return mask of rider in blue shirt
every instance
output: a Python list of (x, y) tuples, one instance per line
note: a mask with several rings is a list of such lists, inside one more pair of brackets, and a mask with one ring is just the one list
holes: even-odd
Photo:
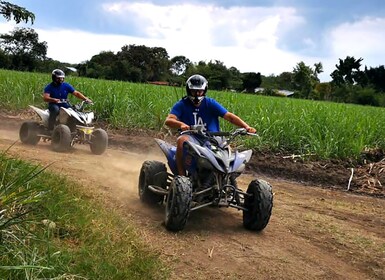
[[(173, 106), (170, 113), (166, 119), (165, 124), (171, 128), (181, 129), (182, 131), (190, 129), (190, 126), (195, 125), (203, 125), (208, 131), (215, 132), (220, 131), (219, 122), (219, 117), (221, 117), (233, 124), (240, 127), (245, 128), (248, 132), (252, 133), (256, 132), (255, 128), (249, 126), (249, 125), (236, 115), (226, 110), (223, 106), (213, 99), (207, 97), (205, 98), (208, 87), (208, 82), (202, 75), (192, 75), (186, 82), (186, 91), (187, 95)], [(195, 141), (188, 135), (180, 135), (177, 140), (176, 161), (179, 175), (187, 175), (183, 166), (183, 143), (188, 140)]]
[(78, 98), (86, 101), (91, 103), (92, 101), (86, 97), (79, 91), (75, 90), (73, 86), (69, 84), (64, 82), (65, 74), (62, 70), (58, 69), (52, 70), (52, 82), (44, 88), (43, 100), (49, 103), (48, 107), (50, 114), (48, 122), (48, 130), (53, 130), (56, 118), (59, 113), (60, 107), (69, 108), (70, 106), (68, 103), (68, 94), (72, 94)]

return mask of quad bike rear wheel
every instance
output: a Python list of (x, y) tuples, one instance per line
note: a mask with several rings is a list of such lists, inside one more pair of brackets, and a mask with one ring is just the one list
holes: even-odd
[(191, 181), (188, 177), (182, 176), (176, 176), (171, 183), (169, 191), (166, 202), (166, 210), (165, 225), (168, 230), (173, 231), (179, 231), (184, 228), (188, 218), (190, 210), (192, 199), (192, 185)]
[(32, 145), (36, 145), (40, 140), (40, 136), (38, 136), (38, 135), (40, 131), (40, 125), (38, 122), (32, 121), (27, 121), (23, 123), (22, 124), (19, 131), (19, 137), (22, 143)]
[(150, 204), (154, 204), (162, 202), (165, 196), (153, 192), (147, 187), (150, 185), (154, 185), (166, 189), (167, 181), (167, 170), (165, 164), (161, 162), (157, 161), (145, 161), (142, 165), (140, 172), (138, 188), (140, 200), (143, 202)]
[(107, 148), (108, 144), (108, 136), (106, 131), (100, 128), (98, 128), (93, 131), (91, 138), (90, 148), (92, 153), (96, 155), (100, 155), (104, 153)]
[(250, 230), (259, 231), (263, 230), (267, 225), (269, 221), (272, 211), (273, 203), (273, 196), (272, 189), (271, 185), (267, 182), (263, 180), (254, 180), (250, 182), (248, 187), (247, 192), (250, 196), (245, 196), (244, 202), (244, 206), (248, 211), (243, 210), (243, 224), (245, 228)]
[(51, 145), (54, 151), (59, 152), (68, 152), (71, 147), (72, 138), (71, 136), (71, 132), (68, 126), (63, 124), (58, 124), (54, 129), (52, 134)]

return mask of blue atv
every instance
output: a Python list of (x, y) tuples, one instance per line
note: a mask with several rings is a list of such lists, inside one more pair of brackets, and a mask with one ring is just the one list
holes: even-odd
[(155, 161), (145, 161), (141, 167), (138, 186), (140, 201), (150, 204), (166, 203), (165, 227), (171, 231), (180, 231), (185, 227), (190, 212), (207, 206), (226, 207), (232, 207), (243, 211), (243, 224), (246, 229), (257, 231), (261, 231), (267, 226), (272, 212), (273, 202), (272, 186), (267, 182), (259, 179), (252, 180), (245, 192), (238, 187), (236, 179), (244, 170), (252, 155), (252, 150), (247, 150), (240, 152), (229, 145), (238, 135), (254, 135), (241, 128), (235, 130), (231, 132), (206, 132), (202, 126), (195, 126), (188, 130), (180, 133), (194, 136), (197, 141), (185, 141), (184, 146), (183, 159), (187, 176), (178, 175), (176, 163), (176, 147), (160, 139), (155, 139), (166, 157), (170, 173), (163, 162)]

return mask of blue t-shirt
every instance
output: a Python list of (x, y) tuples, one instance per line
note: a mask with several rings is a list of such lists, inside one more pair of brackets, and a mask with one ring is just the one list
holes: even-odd
[(50, 95), (50, 97), (63, 100), (68, 98), (68, 94), (70, 93), (72, 94), (75, 90), (73, 86), (67, 83), (64, 82), (59, 85), (56, 85), (52, 83), (48, 84), (44, 89), (44, 93), (49, 93)]
[(172, 108), (170, 114), (174, 115), (181, 121), (190, 126), (193, 125), (204, 125), (207, 130), (212, 132), (216, 132), (220, 131), (219, 121), (218, 117), (222, 117), (228, 112), (225, 108), (215, 100), (211, 98), (205, 97), (202, 101), (197, 107), (193, 104), (191, 100), (185, 97), (176, 103)]

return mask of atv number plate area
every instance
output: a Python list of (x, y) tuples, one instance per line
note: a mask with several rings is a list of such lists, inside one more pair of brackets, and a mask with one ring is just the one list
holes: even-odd
[(80, 130), (84, 132), (84, 133), (88, 135), (91, 134), (92, 134), (93, 130), (93, 128), (80, 128)]

